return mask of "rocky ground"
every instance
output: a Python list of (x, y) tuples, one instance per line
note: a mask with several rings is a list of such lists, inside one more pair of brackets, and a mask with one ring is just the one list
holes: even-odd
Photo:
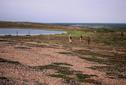
[[(89, 53), (88, 55), (88, 51), (96, 53), (100, 53), (99, 54), (98, 56), (104, 55), (105, 56), (109, 55), (110, 56), (114, 56), (115, 54), (110, 50), (99, 50), (95, 48), (90, 48), (74, 47), (71, 49), (64, 48), (63, 46), (59, 45), (51, 45), (43, 44), (40, 46), (36, 46), (35, 43), (31, 42), (23, 43), (16, 43), (14, 44), (6, 42), (0, 42), (0, 85), (126, 85), (126, 81), (125, 77), (126, 75), (125, 70), (125, 66), (122, 67), (124, 67), (121, 73), (124, 73), (120, 76), (124, 78), (121, 78), (115, 77), (116, 73), (112, 75), (108, 75), (105, 70), (93, 69), (91, 68), (94, 67), (106, 66), (109, 64), (102, 61), (99, 64), (100, 59), (103, 60), (107, 60), (105, 59), (109, 57), (94, 57), (93, 56), (94, 60), (98, 60), (99, 58), (99, 61), (95, 61), (91, 60), (91, 55), (97, 56), (96, 55)], [(125, 52), (118, 52), (118, 55), (125, 54)]]

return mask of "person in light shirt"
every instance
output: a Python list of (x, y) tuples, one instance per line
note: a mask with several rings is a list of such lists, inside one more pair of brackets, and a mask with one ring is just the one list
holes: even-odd
[(69, 43), (72, 43), (72, 37), (70, 33), (69, 36)]

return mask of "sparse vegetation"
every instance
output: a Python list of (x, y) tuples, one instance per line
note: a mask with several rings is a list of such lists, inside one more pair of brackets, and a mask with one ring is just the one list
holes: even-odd
[(61, 65), (72, 66), (71, 64), (63, 63), (52, 63), (55, 65)]
[(97, 76), (95, 75), (90, 75), (78, 73), (77, 75), (76, 73), (77, 80), (81, 82), (82, 82), (86, 81), (84, 80), (93, 76)]
[[(98, 63), (108, 65), (106, 66), (101, 66), (91, 67), (91, 68), (96, 70), (97, 69), (101, 71), (105, 71), (107, 75), (112, 76), (112, 78), (126, 78), (126, 73), (125, 75), (126, 71), (125, 73), (126, 69), (126, 66), (125, 68), (126, 64), (126, 60), (124, 59), (126, 59), (126, 55), (122, 55), (116, 54), (115, 56), (115, 54), (112, 56), (105, 54), (107, 55), (103, 55), (98, 53), (94, 53), (89, 51), (90, 52), (86, 52), (81, 50), (82, 51), (75, 51), (73, 52), (81, 57), (79, 58), (85, 59), (89, 61), (95, 62)], [(86, 56), (90, 56), (91, 57), (86, 57)]]
[[(36, 72), (40, 72), (41, 73), (45, 71), (54, 71), (51, 73), (52, 72), (47, 72), (49, 77), (53, 78), (53, 77), (62, 79), (64, 83), (66, 83), (70, 85), (80, 85), (80, 83), (89, 82), (87, 83), (92, 83), (98, 85), (103, 85), (98, 81), (91, 78), (94, 77), (98, 77), (97, 75), (93, 75), (85, 74), (80, 71), (74, 69), (71, 67), (75, 64), (72, 65), (68, 63), (62, 62), (55, 62), (42, 66), (39, 60), (43, 58), (51, 55), (52, 57), (52, 54), (47, 55), (47, 53), (45, 56), (39, 52), (31, 48), (36, 47), (38, 47), (43, 49), (46, 48), (50, 48), (65, 49), (65, 51), (58, 51), (51, 52), (58, 54), (55, 56), (61, 55), (74, 57), (75, 56), (80, 59), (82, 60), (82, 59), (98, 64), (102, 64), (105, 66), (97, 66), (89, 67), (87, 66), (88, 69), (97, 70), (101, 72), (105, 72), (108, 78), (112, 78), (117, 79), (117, 78), (122, 79), (126, 79), (126, 45), (125, 47), (126, 41), (126, 31), (123, 30), (123, 34), (121, 33), (122, 31), (121, 29), (116, 30), (112, 29), (87, 29), (67, 30), (63, 27), (62, 31), (63, 29), (69, 33), (67, 34), (55, 35), (51, 35), (25, 36), (0, 36), (1, 48), (3, 44), (4, 45), (10, 45), (14, 47), (14, 49), (16, 49), (20, 50), (24, 52), (27, 51), (23, 49), (27, 49), (35, 51), (35, 55), (36, 54), (34, 59), (31, 58), (30, 62), (27, 62), (28, 64), (34, 61), (35, 58), (35, 62), (34, 62), (36, 66), (29, 66), (30, 69)], [(17, 65), (21, 65), (26, 66), (17, 61), (13, 61), (8, 59), (4, 59), (5, 58), (0, 58), (0, 64), (6, 63), (8, 64)], [(69, 34), (73, 35), (72, 36), (73, 42), (71, 43), (68, 42), (68, 34)], [(37, 85), (43, 85), (42, 80), (41, 82), (36, 79), (33, 82)], [(91, 37), (91, 43), (89, 46), (87, 43), (87, 37)], [(1, 56), (7, 53), (5, 50), (1, 50)], [(8, 78), (4, 77), (0, 77), (0, 81), (2, 79), (6, 81), (6, 80), (10, 80)], [(83, 35), (82, 42), (78, 41), (81, 35)], [(54, 26), (54, 28), (52, 27), (48, 27), (52, 29), (58, 28)], [(50, 59), (49, 61), (53, 62), (53, 56), (51, 61)], [(37, 27), (41, 30), (40, 26)], [(97, 49), (101, 51), (95, 51), (93, 50), (98, 50)], [(111, 50), (115, 49), (115, 51), (114, 52)], [(24, 54), (28, 56), (28, 53)], [(27, 83), (29, 81), (23, 81)], [(26, 50), (30, 53), (31, 51)], [(13, 55), (12, 58), (13, 60)]]
[(53, 74), (49, 74), (49, 76), (58, 78), (62, 78), (63, 80), (64, 81), (70, 84), (71, 85), (72, 85), (71, 82), (71, 81), (75, 83), (77, 83), (78, 81), (78, 84), (77, 85), (79, 84), (79, 82), (86, 82), (85, 79), (90, 78), (93, 76), (96, 76), (94, 75), (83, 74), (79, 71), (76, 71), (71, 69), (67, 67), (61, 66), (63, 65), (72, 66), (72, 65), (64, 63), (52, 63), (52, 64), (44, 66), (40, 66), (34, 67), (32, 68), (41, 70), (48, 69), (53, 69), (57, 71)]
[(11, 78), (3, 77), (4, 76), (0, 77), (0, 84), (3, 85), (18, 85), (18, 83), (12, 79)]
[(22, 65), (20, 62), (16, 61), (12, 61), (7, 59), (1, 58), (0, 57), (0, 62), (12, 64), (18, 65)]

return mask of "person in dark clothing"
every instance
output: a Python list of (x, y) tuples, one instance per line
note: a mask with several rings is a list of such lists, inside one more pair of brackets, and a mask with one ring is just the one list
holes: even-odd
[(80, 42), (82, 42), (82, 40), (83, 36), (81, 34), (80, 38)]
[(121, 34), (122, 38), (124, 35), (124, 33), (122, 31)]
[(91, 42), (91, 39), (88, 35), (87, 40), (87, 41), (88, 46)]

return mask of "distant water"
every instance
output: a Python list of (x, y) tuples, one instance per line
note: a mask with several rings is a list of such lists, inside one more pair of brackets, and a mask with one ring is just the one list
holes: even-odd
[(56, 25), (69, 26), (76, 26), (81, 27), (94, 28), (126, 28), (126, 23), (51, 23), (52, 25)]
[(59, 34), (66, 33), (63, 31), (58, 31), (50, 30), (46, 30), (32, 29), (26, 29), (12, 28), (0, 28), (0, 35), (15, 35), (13, 36), (17, 35), (21, 36), (28, 35), (48, 35)]

